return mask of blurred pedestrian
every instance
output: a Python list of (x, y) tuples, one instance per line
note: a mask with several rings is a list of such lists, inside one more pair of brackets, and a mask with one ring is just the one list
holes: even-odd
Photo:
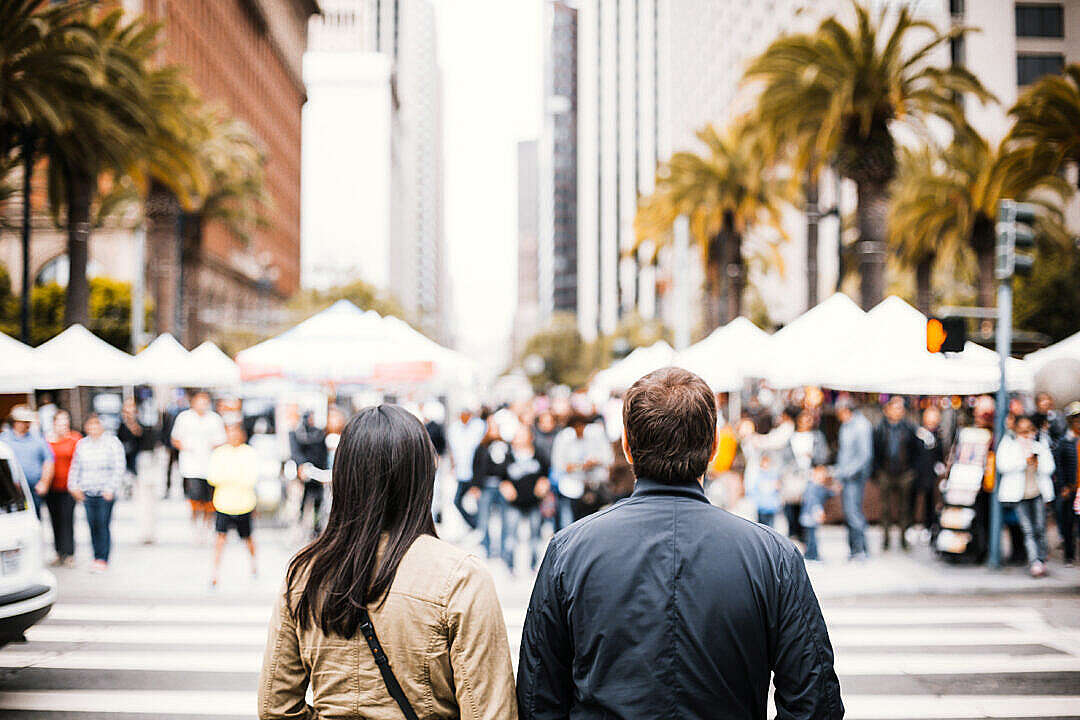
[(480, 494), (477, 513), (477, 528), (480, 533), (480, 543), (488, 558), (502, 555), (501, 537), (499, 541), (500, 547), (497, 551), (492, 549), (493, 534), (491, 530), (491, 520), (497, 513), (500, 519), (500, 524), (504, 524), (506, 519), (506, 503), (500, 491), (501, 483), (508, 479), (507, 468), (511, 460), (509, 444), (503, 439), (497, 417), (495, 413), (488, 413), (486, 420), (486, 431), (474, 454), (472, 468), (473, 481), (480, 489)]
[(38, 405), (37, 412), (39, 427), (43, 436), (47, 437), (53, 431), (55, 420), (55, 416), (58, 411), (58, 408), (53, 399), (51, 393), (46, 392), (41, 394), (41, 399)]
[(515, 571), (515, 557), (522, 520), (528, 522), (528, 549), (531, 569), (535, 570), (539, 561), (541, 521), (540, 500), (547, 495), (549, 489), (547, 477), (548, 468), (540, 461), (535, 449), (532, 430), (528, 424), (522, 424), (511, 443), (511, 460), (507, 466), (506, 479), (500, 484), (500, 490), (507, 505), (503, 520), (502, 537), (502, 555), (511, 573)]
[(917, 442), (914, 456), (915, 479), (910, 497), (908, 517), (913, 521), (916, 515), (915, 511), (919, 500), (922, 499), (922, 513), (924, 530), (934, 534), (937, 524), (936, 499), (937, 487), (945, 467), (945, 453), (940, 427), (941, 413), (937, 406), (930, 405), (923, 411), (921, 424), (916, 431)]
[(225, 443), (226, 439), (224, 424), (220, 416), (211, 409), (210, 395), (201, 390), (193, 396), (190, 408), (179, 413), (171, 430), (171, 443), (179, 452), (179, 468), (183, 481), (185, 494), (191, 506), (193, 523), (197, 529), (200, 519), (207, 528), (211, 527), (214, 517), (211, 489), (206, 479), (209, 469), (210, 456), (215, 448)]
[(211, 586), (216, 588), (219, 582), (222, 557), (229, 530), (234, 529), (249, 551), (251, 562), (251, 573), (254, 578), (257, 572), (255, 543), (252, 537), (252, 520), (257, 500), (255, 490), (258, 479), (258, 458), (254, 449), (246, 443), (247, 438), (241, 416), (229, 417), (226, 423), (227, 443), (215, 449), (210, 458), (207, 481), (213, 488), (213, 503), (215, 510), (215, 525), (216, 535)]
[(123, 485), (126, 466), (123, 446), (114, 434), (106, 433), (101, 419), (92, 412), (84, 422), (85, 437), (78, 441), (72, 461), (68, 481), (69, 490), (74, 498), (83, 503), (90, 531), (94, 559), (92, 572), (102, 572), (107, 569), (112, 546), (111, 531), (112, 511), (119, 491)]
[(1034, 420), (1026, 415), (1016, 418), (1015, 435), (1006, 435), (999, 444), (996, 456), (996, 466), (1000, 479), (998, 498), (1005, 508), (1015, 510), (1022, 532), (1031, 575), (1037, 578), (1046, 575), (1045, 563), (1047, 555), (1046, 528), (1046, 503), (1052, 501), (1054, 496), (1052, 478), (1055, 467), (1053, 456), (1047, 443), (1038, 437)]
[(309, 410), (304, 412), (298, 425), (290, 434), (290, 447), (293, 460), (297, 468), (297, 476), (304, 487), (299, 510), (298, 523), (302, 526), (306, 509), (310, 503), (312, 510), (312, 537), (317, 536), (321, 527), (321, 514), (324, 497), (324, 476), (328, 466), (328, 454), (325, 431), (315, 425), (313, 412)]
[(1046, 431), (1048, 438), (1048, 442), (1051, 448), (1064, 436), (1068, 428), (1067, 417), (1055, 409), (1053, 398), (1049, 393), (1041, 392), (1036, 395), (1035, 407), (1037, 429)]
[(135, 399), (129, 397), (123, 401), (121, 411), (120, 424), (117, 430), (117, 436), (124, 448), (126, 465), (128, 477), (128, 487), (137, 487), (139, 480), (139, 459), (142, 451), (150, 447), (149, 442), (151, 438), (150, 429), (142, 424), (138, 416), (138, 411)]
[(36, 515), (40, 519), (40, 508), (43, 502), (43, 491), (36, 489), (49, 487), (53, 472), (54, 463), (52, 451), (43, 436), (37, 432), (31, 432), (32, 425), (37, 419), (37, 415), (28, 405), (18, 405), (11, 410), (12, 427), (0, 433), (0, 440), (9, 446), (21, 468), (28, 485), (32, 490), (32, 496)]
[(804, 528), (805, 546), (804, 558), (808, 561), (821, 562), (820, 551), (818, 544), (817, 530), (825, 521), (825, 502), (836, 493), (838, 486), (829, 478), (824, 466), (816, 466), (811, 470), (808, 481), (800, 507), (800, 525)]
[(186, 394), (182, 391), (177, 391), (176, 395), (166, 407), (161, 417), (161, 424), (160, 439), (167, 452), (165, 464), (164, 490), (163, 499), (168, 499), (172, 483), (172, 472), (175, 465), (179, 470), (179, 451), (172, 441), (172, 432), (177, 418), (182, 412), (190, 407)]
[(1080, 484), (1080, 464), (1077, 459), (1080, 454), (1080, 402), (1072, 402), (1065, 409), (1064, 414), (1068, 424), (1066, 431), (1055, 447), (1055, 517), (1064, 547), (1064, 558), (1067, 566), (1072, 566), (1076, 560), (1077, 530), (1079, 523), (1073, 508), (1077, 502), (1077, 491)]
[(553, 445), (551, 477), (558, 496), (558, 505), (555, 528), (560, 529), (598, 508), (595, 498), (609, 478), (609, 469), (613, 460), (612, 448), (601, 425), (593, 422), (593, 417), (577, 410), (568, 418), (567, 426), (557, 436)]
[(757, 509), (757, 522), (770, 527), (774, 527), (776, 514), (781, 510), (781, 495), (780, 491), (781, 477), (781, 469), (771, 453), (760, 453), (758, 470), (753, 476), (753, 485), (749, 489), (749, 493), (754, 501)]
[(437, 524), (442, 524), (443, 496), (443, 486), (440, 478), (445, 474), (441, 472), (443, 465), (441, 460), (447, 453), (448, 447), (445, 424), (446, 409), (438, 400), (428, 400), (422, 404), (421, 411), (426, 429), (430, 435), (439, 462), (436, 477), (432, 513)]
[(837, 418), (840, 422), (836, 464), (830, 468), (829, 474), (842, 483), (842, 500), (848, 534), (849, 560), (865, 560), (868, 555), (866, 539), (866, 522), (863, 510), (863, 501), (865, 486), (873, 468), (873, 427), (848, 396), (840, 396), (835, 405)]
[(447, 429), (447, 440), (452, 467), (454, 471), (457, 483), (453, 502), (461, 516), (470, 529), (477, 529), (478, 519), (476, 513), (466, 509), (464, 505), (465, 496), (471, 493), (474, 497), (479, 494), (473, 484), (473, 461), (476, 450), (486, 431), (486, 423), (467, 407), (463, 407), (458, 416)]
[(782, 456), (782, 483), (781, 498), (790, 538), (806, 542), (801, 523), (802, 504), (813, 469), (827, 464), (829, 454), (827, 442), (823, 432), (815, 427), (815, 419), (813, 414), (805, 409), (796, 413), (795, 430), (792, 434)]
[(292, 559), (271, 621), (258, 694), (259, 720), (325, 717), (517, 719), (507, 630), (494, 583), (481, 561), (437, 537), (431, 513), (435, 460), (432, 444), (420, 421), (399, 406), (379, 405), (361, 410), (347, 425), (341, 437), (332, 482), (335, 500), (325, 532)]
[(899, 396), (894, 396), (884, 405), (883, 418), (874, 430), (874, 441), (873, 456), (875, 473), (881, 493), (881, 504), (883, 537), (882, 550), (887, 551), (890, 546), (891, 527), (898, 526), (900, 546), (904, 550), (909, 549), (906, 532), (911, 523), (910, 514), (912, 488), (915, 477), (914, 461), (918, 453), (918, 440), (915, 429), (905, 416), (906, 409), (904, 399)]
[(39, 494), (43, 494), (52, 525), (54, 545), (57, 557), (53, 564), (57, 566), (74, 567), (75, 542), (74, 535), (74, 515), (75, 501), (68, 489), (70, 469), (76, 446), (83, 435), (70, 427), (70, 414), (64, 410), (58, 410), (53, 416), (53, 425), (48, 442), (54, 458), (54, 466), (51, 480), (47, 483), (44, 479), (39, 482)]

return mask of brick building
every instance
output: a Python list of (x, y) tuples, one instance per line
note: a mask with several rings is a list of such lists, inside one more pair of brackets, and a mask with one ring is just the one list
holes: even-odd
[[(132, 14), (143, 13), (162, 24), (161, 62), (183, 65), (193, 85), (207, 102), (219, 104), (252, 127), (266, 155), (266, 189), (270, 199), (267, 229), (258, 230), (250, 242), (244, 243), (213, 222), (203, 227), (194, 276), (180, 279), (180, 252), (174, 241), (178, 219), (174, 207), (161, 243), (148, 240), (145, 281), (157, 308), (155, 331), (171, 330), (190, 347), (222, 330), (257, 330), (271, 319), (276, 306), (299, 288), (300, 256), (301, 109), (306, 99), (301, 70), (309, 17), (319, 11), (316, 0), (122, 0), (123, 7)], [(129, 217), (92, 232), (89, 272), (131, 282), (136, 278), (138, 262), (136, 235)], [(31, 272), (35, 280), (66, 280), (65, 234), (51, 226), (42, 207), (34, 221), (35, 231), (31, 253)], [(0, 234), (0, 261), (9, 268), (15, 288), (21, 283), (19, 245), (16, 233)], [(149, 235), (153, 236), (154, 208), (148, 208)]]

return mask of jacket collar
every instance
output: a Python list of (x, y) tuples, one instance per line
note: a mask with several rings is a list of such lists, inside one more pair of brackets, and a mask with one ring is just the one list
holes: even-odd
[(637, 478), (632, 497), (647, 496), (679, 496), (699, 500), (705, 503), (709, 502), (701, 485), (697, 482), (676, 484), (677, 485), (667, 484), (647, 478)]

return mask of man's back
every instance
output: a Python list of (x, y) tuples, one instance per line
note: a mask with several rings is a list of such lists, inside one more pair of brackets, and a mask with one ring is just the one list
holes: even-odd
[(777, 704), (789, 717), (840, 718), (843, 713), (827, 632), (800, 555), (791, 544), (776, 533), (709, 505), (698, 483), (670, 485), (639, 478), (633, 497), (571, 526), (554, 537), (539, 574), (523, 632), (518, 693), (522, 718), (765, 718), (771, 670), (776, 672)]

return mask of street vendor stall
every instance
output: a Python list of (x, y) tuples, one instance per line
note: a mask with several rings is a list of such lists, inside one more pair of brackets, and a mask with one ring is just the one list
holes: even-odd
[(152, 386), (186, 387), (191, 385), (191, 355), (170, 333), (163, 333), (135, 356), (135, 365), (139, 382)]
[(869, 329), (869, 323), (864, 312), (847, 295), (836, 293), (797, 318), (771, 336), (768, 345), (768, 354), (761, 374), (772, 388), (779, 389), (822, 385), (838, 364), (842, 363)]
[(676, 353), (667, 342), (661, 340), (649, 346), (636, 348), (625, 357), (615, 362), (605, 369), (598, 372), (594, 375), (590, 384), (594, 391), (602, 397), (609, 395), (612, 391), (625, 390), (643, 375), (672, 364)]
[(678, 354), (673, 363), (697, 374), (705, 380), (715, 392), (732, 392), (741, 389), (746, 379), (759, 376), (769, 354), (770, 336), (745, 317), (739, 317), (726, 325), (715, 330), (707, 337)]

